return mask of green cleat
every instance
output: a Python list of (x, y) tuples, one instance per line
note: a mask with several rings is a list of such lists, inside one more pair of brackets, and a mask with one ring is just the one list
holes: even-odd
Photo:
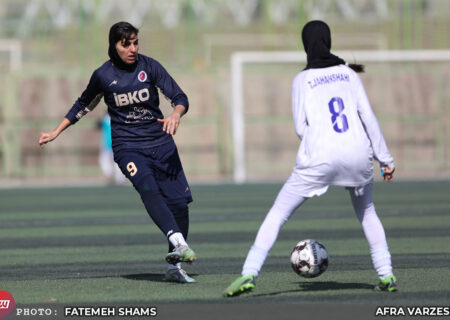
[(230, 297), (237, 296), (243, 293), (248, 293), (254, 289), (255, 288), (255, 284), (256, 276), (252, 275), (242, 276), (238, 278), (230, 284), (230, 285), (223, 293), (225, 297)]
[(164, 279), (165, 281), (183, 283), (194, 283), (197, 281), (196, 280), (192, 278), (187, 274), (185, 270), (181, 269), (171, 269), (166, 272)]
[(380, 280), (379, 284), (375, 286), (374, 290), (377, 291), (381, 291), (394, 292), (398, 291), (398, 286), (396, 277), (393, 275), (392, 275)]
[(181, 246), (174, 247), (176, 248), (171, 252), (167, 254), (165, 260), (170, 264), (175, 265), (180, 262), (184, 262), (191, 263), (195, 260), (196, 260), (196, 255), (194, 251), (187, 246), (183, 245), (179, 245)]

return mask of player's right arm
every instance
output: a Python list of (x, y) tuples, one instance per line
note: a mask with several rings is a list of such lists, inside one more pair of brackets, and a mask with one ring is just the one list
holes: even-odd
[(54, 130), (47, 132), (41, 132), (39, 142), (40, 147), (43, 148), (47, 143), (52, 141), (58, 137), (62, 132), (72, 124), (76, 123), (80, 119), (86, 114), (94, 109), (97, 105), (103, 96), (103, 92), (102, 90), (97, 72), (94, 72), (91, 78), (87, 87), (82, 94), (76, 101), (72, 107), (64, 118), (60, 123)]
[(66, 118), (64, 118), (58, 126), (53, 130), (49, 132), (41, 132), (39, 142), (40, 147), (44, 149), (45, 144), (52, 141), (58, 137), (60, 133), (66, 129), (67, 127), (71, 125), (71, 122)]

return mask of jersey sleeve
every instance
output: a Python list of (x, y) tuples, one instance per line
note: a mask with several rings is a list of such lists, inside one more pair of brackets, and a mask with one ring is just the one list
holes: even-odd
[(390, 169), (394, 167), (394, 160), (389, 151), (378, 122), (376, 117), (371, 107), (363, 85), (358, 75), (354, 74), (355, 82), (355, 86), (357, 101), (358, 114), (363, 124), (365, 130), (371, 143), (374, 154), (375, 159), (383, 166), (387, 165)]
[(307, 126), (306, 112), (304, 106), (304, 99), (302, 96), (302, 89), (301, 87), (302, 81), (298, 80), (300, 76), (297, 76), (294, 80), (292, 86), (292, 107), (293, 117), (296, 133), (302, 140)]
[(157, 60), (152, 60), (151, 69), (152, 67), (151, 73), (155, 86), (159, 88), (161, 92), (165, 97), (171, 101), (172, 107), (179, 105), (183, 105), (185, 108), (185, 113), (188, 111), (189, 105), (188, 99), (186, 94), (182, 90), (175, 81), (161, 64)]
[(100, 85), (100, 79), (96, 72), (94, 72), (86, 88), (81, 95), (76, 101), (65, 117), (73, 124), (79, 120), (85, 115), (96, 107), (102, 98), (104, 94)]

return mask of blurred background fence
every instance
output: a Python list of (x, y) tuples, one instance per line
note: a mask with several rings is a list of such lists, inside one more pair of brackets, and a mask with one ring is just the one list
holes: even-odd
[[(169, 71), (189, 96), (191, 107), (175, 137), (188, 178), (194, 182), (232, 181), (234, 168), (230, 58), (234, 51), (284, 51), (303, 50), (299, 35), (302, 26), (310, 19), (324, 19), (332, 29), (333, 50), (445, 50), (450, 48), (450, 0), (127, 0), (1, 0), (0, 8), (0, 182), (4, 184), (65, 181), (70, 182), (103, 181), (98, 162), (100, 132), (96, 124), (107, 108), (103, 103), (44, 150), (39, 149), (37, 142), (40, 131), (53, 129), (59, 122), (85, 87), (93, 70), (107, 59), (107, 36), (110, 25), (124, 19), (140, 28), (140, 52), (159, 60)], [(410, 179), (450, 178), (450, 61), (434, 62), (358, 62), (367, 64), (367, 72), (361, 77), (397, 165), (399, 178)], [(295, 134), (291, 118), (291, 81), (304, 65), (300, 63), (249, 64), (243, 68), (243, 101), (245, 120), (247, 177), (249, 181), (284, 180), (293, 167), (299, 142)], [(163, 109), (167, 114), (169, 106), (163, 101)]]

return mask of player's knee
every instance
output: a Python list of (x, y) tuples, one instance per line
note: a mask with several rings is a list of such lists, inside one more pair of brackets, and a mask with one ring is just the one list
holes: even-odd
[(366, 216), (371, 215), (376, 215), (376, 212), (375, 207), (373, 203), (373, 202), (367, 204), (366, 205), (363, 210), (364, 211), (364, 215)]
[(174, 216), (175, 217), (184, 217), (188, 216), (189, 212), (189, 210), (187, 202), (178, 202), (180, 203), (176, 203), (168, 204), (169, 209), (170, 209)]
[(149, 176), (143, 178), (138, 181), (132, 181), (135, 188), (139, 193), (142, 197), (145, 194), (149, 195), (160, 194), (159, 188), (158, 187), (154, 181), (154, 180), (153, 176)]
[(265, 218), (265, 222), (267, 221), (268, 224), (273, 225), (282, 226), (289, 218), (291, 214), (291, 212), (284, 210), (280, 210), (280, 208), (272, 207), (269, 211)]

